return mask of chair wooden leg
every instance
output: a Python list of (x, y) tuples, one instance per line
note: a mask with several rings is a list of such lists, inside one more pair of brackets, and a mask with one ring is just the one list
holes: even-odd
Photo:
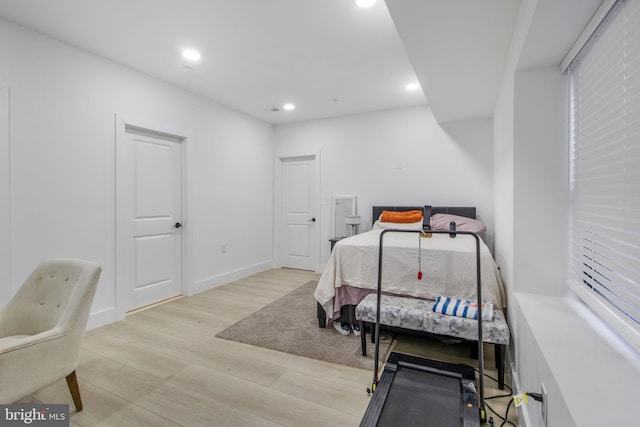
[(76, 411), (80, 412), (83, 408), (80, 392), (75, 370), (65, 378), (68, 385), (74, 403), (76, 407)]

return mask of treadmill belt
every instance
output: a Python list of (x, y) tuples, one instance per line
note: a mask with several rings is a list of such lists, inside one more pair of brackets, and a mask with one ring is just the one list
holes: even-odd
[(392, 384), (393, 392), (388, 395), (378, 422), (378, 426), (412, 426), (459, 427), (461, 423), (461, 393), (460, 379), (434, 373), (411, 369), (399, 366), (394, 376)]
[(438, 361), (392, 352), (389, 356), (372, 398), (359, 427), (394, 427), (398, 426), (445, 427), (480, 427), (478, 399), (475, 383), (475, 370), (469, 366)]

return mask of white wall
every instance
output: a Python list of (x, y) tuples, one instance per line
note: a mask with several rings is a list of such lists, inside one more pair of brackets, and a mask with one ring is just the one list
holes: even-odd
[(507, 291), (507, 301), (511, 298), (513, 278), (513, 263), (514, 241), (513, 233), (514, 195), (513, 187), (514, 183), (513, 144), (513, 78), (506, 77), (496, 107), (494, 118), (494, 168), (493, 172), (495, 212), (495, 244), (494, 257), (497, 264), (501, 266), (501, 275)]
[[(77, 257), (95, 260), (104, 267), (91, 317), (100, 311), (102, 322), (108, 321), (116, 301), (114, 281), (115, 115), (165, 128), (183, 129), (187, 134), (187, 219), (183, 219), (190, 246), (191, 283), (184, 284), (189, 291), (201, 290), (232, 278), (270, 267), (272, 263), (273, 127), (208, 100), (0, 19), (0, 87), (10, 88), (10, 130), (11, 198), (1, 192), (3, 207), (11, 205), (11, 242), (2, 240), (2, 250), (11, 253), (11, 283), (0, 282), (0, 306), (4, 305), (15, 290), (37, 263), (48, 257)], [(220, 252), (221, 241), (227, 242), (227, 254)], [(6, 162), (6, 152), (0, 149), (0, 162)], [(262, 230), (256, 238), (255, 229)]]
[[(567, 276), (568, 250), (568, 155), (569, 151), (568, 76), (560, 74), (559, 64), (553, 64), (518, 70), (517, 65), (530, 26), (544, 27), (544, 23), (534, 21), (539, 1), (531, 0), (523, 3), (510, 54), (510, 65), (504, 78), (499, 101), (494, 112), (495, 140), (494, 145), (496, 201), (496, 258), (501, 264), (509, 302), (509, 320), (512, 333), (511, 356), (514, 363), (517, 391), (539, 392), (543, 383), (548, 393), (548, 426), (635, 425), (633, 389), (640, 376), (640, 359), (569, 292), (564, 283)], [(531, 402), (520, 409), (520, 424), (530, 426), (544, 426), (539, 402)]]
[(514, 178), (513, 182), (514, 214), (514, 278), (513, 287), (515, 291), (530, 292), (558, 296), (567, 293), (562, 278), (566, 277), (568, 261), (568, 212), (569, 126), (568, 122), (569, 100), (568, 75), (560, 73), (557, 65), (530, 70), (516, 72), (514, 82), (514, 142), (513, 146)]
[(5, 284), (11, 290), (11, 255), (10, 251), (11, 231), (11, 214), (9, 201), (10, 197), (10, 170), (9, 129), (9, 91), (8, 87), (3, 87), (3, 83), (0, 79), (0, 242), (4, 242), (0, 246), (0, 284)]
[(371, 229), (371, 206), (380, 204), (401, 205), (421, 205), (476, 206), (478, 217), (488, 226), (487, 241), (491, 248), (493, 239), (493, 220), (492, 177), (493, 159), (491, 118), (449, 123), (444, 127), (436, 123), (430, 108), (425, 106), (400, 109), (285, 125), (275, 127), (276, 156), (320, 151), (321, 161), (321, 236), (322, 264), (328, 260), (331, 219), (330, 199), (332, 195), (352, 194), (358, 197), (358, 211), (363, 221), (360, 231)]
[[(568, 80), (566, 75), (561, 75), (558, 65), (515, 72), (514, 79), (513, 197), (514, 203), (513, 230), (513, 274), (511, 307), (512, 327), (515, 337), (515, 360), (521, 385), (527, 391), (539, 392), (543, 382), (551, 397), (549, 401), (553, 412), (554, 425), (570, 426), (576, 423), (566, 402), (563, 393), (567, 391), (552, 373), (552, 365), (559, 359), (547, 359), (548, 352), (539, 346), (545, 339), (556, 344), (570, 340), (560, 332), (559, 324), (567, 324), (567, 319), (562, 320), (561, 297), (566, 294), (565, 280), (568, 262), (567, 232), (568, 210)], [(529, 414), (534, 426), (543, 422), (539, 405), (530, 405)], [(548, 315), (540, 319), (535, 308), (538, 303), (546, 311)], [(555, 338), (537, 336), (538, 331), (555, 332)], [(541, 295), (544, 299), (530, 298), (528, 294)], [(581, 381), (579, 375), (574, 380)]]

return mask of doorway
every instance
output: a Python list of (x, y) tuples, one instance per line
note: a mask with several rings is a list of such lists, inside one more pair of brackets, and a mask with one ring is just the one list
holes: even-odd
[(116, 269), (119, 294), (118, 305), (126, 311), (138, 309), (182, 294), (182, 157), (184, 138), (169, 134), (125, 124), (117, 143), (116, 211)]
[(281, 207), (280, 224), (281, 236), (279, 240), (280, 252), (281, 267), (315, 271), (317, 263), (318, 248), (319, 222), (317, 200), (317, 173), (316, 156), (305, 156), (301, 157), (280, 158), (280, 181)]

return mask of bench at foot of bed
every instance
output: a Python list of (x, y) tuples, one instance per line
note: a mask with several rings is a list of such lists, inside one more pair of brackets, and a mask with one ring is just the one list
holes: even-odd
[[(399, 296), (381, 295), (380, 324), (390, 327), (452, 337), (477, 342), (478, 338), (478, 327), (477, 320), (441, 314), (432, 311), (434, 301)], [(498, 384), (500, 389), (504, 389), (505, 348), (509, 343), (510, 336), (509, 329), (502, 311), (494, 310), (494, 321), (483, 321), (483, 342), (495, 344), (495, 360), (498, 373)], [(370, 294), (357, 305), (355, 316), (360, 323), (361, 329), (361, 336), (362, 354), (366, 356), (366, 327), (370, 324), (375, 324), (376, 316), (377, 298), (376, 294)], [(474, 355), (477, 359), (477, 349)]]

